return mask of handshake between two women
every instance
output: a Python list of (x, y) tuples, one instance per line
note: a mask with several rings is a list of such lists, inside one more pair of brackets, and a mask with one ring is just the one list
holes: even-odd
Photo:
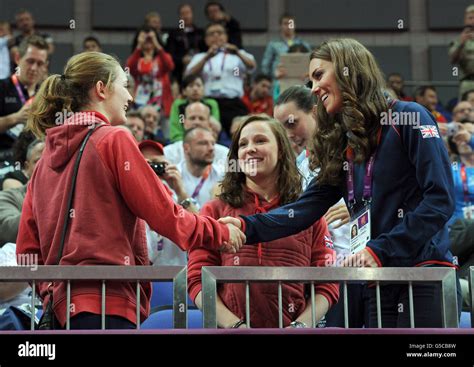
[(221, 223), (226, 224), (229, 230), (229, 241), (222, 244), (220, 249), (222, 252), (233, 253), (237, 253), (240, 249), (246, 242), (246, 236), (241, 230), (242, 225), (239, 219), (232, 217), (224, 217), (217, 220)]

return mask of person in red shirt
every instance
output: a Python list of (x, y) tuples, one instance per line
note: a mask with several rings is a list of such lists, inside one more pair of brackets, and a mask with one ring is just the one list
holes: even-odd
[(247, 107), (250, 114), (257, 114), (264, 113), (269, 116), (273, 116), (273, 100), (271, 94), (272, 86), (272, 82), (271, 78), (263, 74), (261, 74), (256, 76), (252, 84), (250, 91), (246, 92), (242, 99), (244, 103)]
[[(237, 161), (240, 169), (228, 170), (222, 182), (220, 197), (209, 202), (202, 208), (201, 213), (215, 218), (263, 213), (293, 200), (301, 194), (301, 178), (296, 166), (295, 157), (283, 127), (275, 120), (263, 115), (256, 115), (244, 120), (233, 137), (229, 155), (229, 165)], [(236, 254), (228, 255), (213, 249), (196, 248), (189, 251), (188, 270), (188, 290), (197, 307), (202, 308), (202, 300), (201, 267), (206, 266), (333, 266), (335, 254), (325, 219), (321, 218), (307, 229), (297, 234), (281, 239), (252, 246), (245, 246)], [(275, 328), (279, 326), (278, 303), (278, 285), (273, 283), (254, 283), (250, 285), (250, 320), (244, 320), (246, 299), (245, 294), (245, 284), (227, 283), (219, 287), (217, 301), (217, 318), (218, 326), (224, 328), (245, 327), (244, 321), (249, 322), (251, 327), (260, 328)], [(311, 304), (305, 297), (304, 284), (295, 284), (283, 283), (283, 326), (288, 327), (303, 327), (312, 325)], [(316, 300), (316, 320), (322, 318), (331, 306), (337, 302), (339, 293), (337, 284), (319, 284), (315, 286)]]
[[(51, 75), (43, 83), (32, 105), (26, 128), (40, 138), (45, 137), (45, 150), (30, 180), (23, 206), (17, 241), (17, 253), (38, 258), (37, 265), (54, 265), (57, 260), (76, 158), (85, 137), (92, 127), (96, 126), (84, 149), (77, 176), (73, 203), (64, 243), (64, 249), (59, 265), (149, 265), (144, 220), (155, 231), (175, 242), (184, 250), (198, 246), (219, 249), (236, 251), (246, 239), (236, 228), (221, 224), (212, 218), (194, 215), (175, 204), (170, 194), (141, 154), (138, 146), (129, 132), (117, 127), (126, 121), (126, 109), (132, 98), (127, 89), (127, 75), (113, 57), (99, 52), (86, 52), (74, 56), (69, 60), (62, 75)], [(151, 290), (150, 282), (141, 283), (140, 305), (141, 319), (137, 321), (135, 284), (127, 282), (111, 282), (107, 284), (106, 307), (106, 328), (133, 328), (137, 322), (143, 321), (149, 315)], [(71, 286), (71, 329), (101, 328), (101, 282), (76, 282)], [(40, 283), (40, 296), (46, 305), (53, 293), (53, 309), (60, 325), (64, 325), (66, 320), (66, 287), (64, 283)]]
[(174, 63), (171, 55), (164, 50), (163, 46), (159, 43), (156, 31), (150, 28), (145, 28), (139, 32), (137, 40), (137, 46), (127, 61), (127, 66), (135, 81), (135, 92), (134, 101), (136, 105), (140, 107), (148, 104), (159, 106), (164, 110), (164, 116), (168, 118), (173, 100), (169, 75), (174, 68)]

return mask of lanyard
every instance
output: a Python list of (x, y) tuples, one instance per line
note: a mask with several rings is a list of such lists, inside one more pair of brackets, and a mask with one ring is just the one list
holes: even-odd
[[(221, 70), (221, 74), (223, 73), (225, 62), (227, 54), (227, 52), (224, 52), (223, 58), (222, 59)], [(209, 65), (209, 70), (212, 75), (212, 73), (213, 69), (211, 60), (208, 61)]]
[[(348, 147), (346, 154), (349, 166), (347, 177), (347, 181), (348, 199), (350, 207), (353, 207), (356, 201), (355, 199), (354, 186), (354, 165), (353, 158), (354, 154), (352, 148)], [(371, 156), (368, 161), (365, 168), (364, 182), (363, 195), (363, 200), (370, 203), (372, 196), (372, 183), (373, 169), (377, 150)], [(381, 144), (380, 143), (381, 135), (382, 130), (379, 128), (377, 140), (377, 145)]]
[(196, 187), (191, 197), (194, 199), (198, 196), (204, 184), (210, 173), (211, 166), (210, 164), (204, 173), (200, 181)]
[(465, 203), (469, 205), (469, 204), (471, 201), (469, 195), (469, 189), (468, 185), (467, 180), (466, 168), (464, 164), (461, 164), (461, 177), (463, 186), (464, 198)]
[(17, 77), (17, 75), (12, 75), (12, 81), (17, 91), (19, 97), (23, 106), (26, 102), (26, 99), (22, 89), (20, 85), (20, 83)]

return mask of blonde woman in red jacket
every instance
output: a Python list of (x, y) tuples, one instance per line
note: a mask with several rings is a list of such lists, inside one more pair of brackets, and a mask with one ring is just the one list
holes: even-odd
[(140, 107), (148, 104), (162, 107), (164, 117), (169, 116), (173, 100), (169, 75), (173, 70), (175, 66), (171, 55), (167, 53), (159, 42), (156, 32), (151, 29), (145, 29), (139, 32), (136, 48), (127, 60), (127, 66), (135, 81), (134, 103)]
[[(201, 213), (216, 218), (231, 216), (247, 215), (264, 212), (292, 201), (299, 196), (301, 189), (301, 177), (296, 167), (294, 155), (284, 129), (278, 122), (264, 115), (248, 117), (240, 126), (234, 137), (230, 148), (229, 167), (236, 166), (233, 162), (238, 162), (239, 171), (229, 169), (222, 183), (219, 197), (204, 206)], [(188, 274), (188, 289), (191, 297), (200, 309), (202, 305), (201, 288), (201, 267), (206, 266), (332, 266), (335, 254), (325, 220), (322, 218), (305, 231), (289, 237), (253, 246), (244, 246), (237, 254), (226, 254), (210, 249), (193, 249), (189, 251)], [(278, 328), (278, 284), (264, 283), (255, 283), (250, 286), (250, 326), (257, 328)], [(227, 283), (218, 288), (217, 307), (217, 318), (218, 326), (224, 328), (245, 327), (245, 284)], [(311, 325), (311, 302), (307, 302), (303, 284), (292, 284), (284, 283), (283, 288), (283, 326), (303, 327)], [(334, 284), (320, 284), (315, 287), (317, 320), (321, 319), (332, 305), (338, 301), (338, 286)]]
[[(127, 88), (127, 76), (113, 57), (99, 52), (87, 52), (72, 57), (68, 62), (62, 75), (52, 75), (44, 81), (31, 107), (32, 116), (28, 119), (27, 128), (39, 137), (45, 137), (45, 149), (30, 180), (23, 206), (17, 241), (17, 253), (38, 257), (38, 265), (56, 265), (71, 185), (73, 169), (81, 144), (91, 127), (97, 126), (84, 149), (78, 172), (72, 208), (64, 243), (64, 250), (59, 265), (149, 265), (144, 220), (155, 231), (170, 239), (184, 250), (203, 245), (218, 249), (222, 243), (234, 244), (237, 249), (246, 240), (239, 230), (219, 223), (212, 218), (194, 215), (174, 203), (168, 191), (144, 159), (131, 133), (114, 126), (125, 123), (127, 106), (132, 100)], [(71, 329), (92, 329), (101, 327), (101, 282), (78, 282), (72, 282)], [(110, 282), (107, 287), (106, 306), (106, 328), (132, 328), (137, 323), (135, 289), (133, 283)], [(52, 292), (54, 312), (61, 327), (66, 323), (66, 288), (64, 283), (56, 282), (51, 286), (47, 283), (40, 284), (40, 295), (46, 305)], [(151, 291), (149, 282), (141, 283), (141, 322), (148, 316)]]

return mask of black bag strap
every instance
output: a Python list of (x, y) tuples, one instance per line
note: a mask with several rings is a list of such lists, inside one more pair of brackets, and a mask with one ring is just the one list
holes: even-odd
[(97, 127), (102, 126), (100, 125), (96, 126), (88, 132), (83, 141), (80, 148), (75, 162), (72, 179), (71, 188), (68, 197), (67, 205), (67, 209), (64, 216), (64, 222), (62, 230), (61, 238), (60, 247), (56, 261), (55, 265), (59, 265), (60, 260), (61, 260), (64, 248), (64, 244), (67, 231), (68, 223), (69, 225), (70, 212), (72, 205), (78, 171), (83, 152), (88, 141), (90, 137)]

